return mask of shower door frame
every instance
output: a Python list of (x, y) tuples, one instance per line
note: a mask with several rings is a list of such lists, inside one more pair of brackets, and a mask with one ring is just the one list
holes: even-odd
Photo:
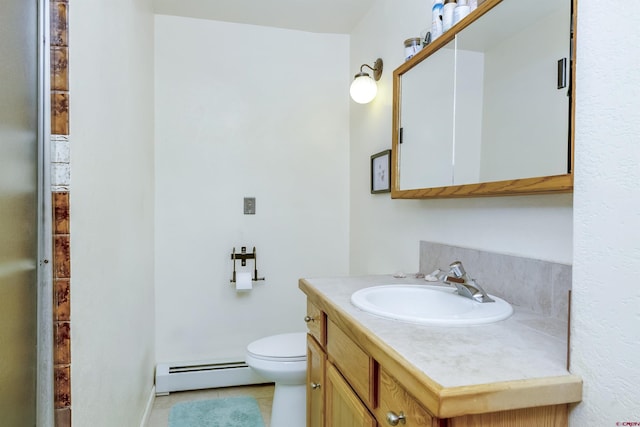
[(36, 414), (37, 426), (53, 427), (55, 422), (54, 418), (53, 321), (52, 217), (50, 152), (51, 128), (50, 75), (50, 0), (38, 0), (38, 164), (38, 233), (37, 300), (37, 344), (36, 401)]

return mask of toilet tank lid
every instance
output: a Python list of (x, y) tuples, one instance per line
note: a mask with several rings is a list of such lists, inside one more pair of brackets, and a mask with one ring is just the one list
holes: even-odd
[(260, 356), (287, 358), (306, 356), (306, 333), (302, 332), (300, 333), (291, 333), (275, 335), (256, 340), (248, 345), (247, 351), (255, 355)]

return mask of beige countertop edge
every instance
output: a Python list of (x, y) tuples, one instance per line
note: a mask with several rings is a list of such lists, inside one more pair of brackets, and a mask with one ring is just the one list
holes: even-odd
[(356, 341), (362, 348), (403, 385), (437, 418), (448, 418), (470, 414), (478, 414), (517, 409), (579, 402), (582, 398), (582, 378), (569, 374), (555, 377), (535, 378), (475, 385), (452, 387), (444, 387), (409, 362), (401, 355), (377, 336), (364, 327), (356, 320), (314, 287), (308, 280), (303, 278), (299, 280), (299, 287), (307, 296), (309, 300), (317, 306), (352, 339)]
[(564, 375), (566, 376), (529, 379), (524, 380), (442, 389), (440, 393), (440, 399), (437, 416), (441, 418), (448, 418), (470, 414), (479, 414), (498, 411), (572, 403), (579, 402), (582, 398), (582, 379), (574, 375)]

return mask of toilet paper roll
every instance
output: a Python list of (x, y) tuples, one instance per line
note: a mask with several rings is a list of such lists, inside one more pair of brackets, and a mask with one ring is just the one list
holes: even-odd
[(252, 276), (250, 272), (236, 272), (236, 292), (246, 292), (252, 290)]

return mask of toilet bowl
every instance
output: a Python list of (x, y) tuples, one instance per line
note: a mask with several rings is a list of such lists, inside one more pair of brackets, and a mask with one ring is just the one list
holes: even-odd
[(304, 427), (306, 423), (306, 332), (270, 336), (254, 341), (247, 346), (246, 357), (246, 363), (260, 375), (275, 383), (271, 417), (271, 427)]

